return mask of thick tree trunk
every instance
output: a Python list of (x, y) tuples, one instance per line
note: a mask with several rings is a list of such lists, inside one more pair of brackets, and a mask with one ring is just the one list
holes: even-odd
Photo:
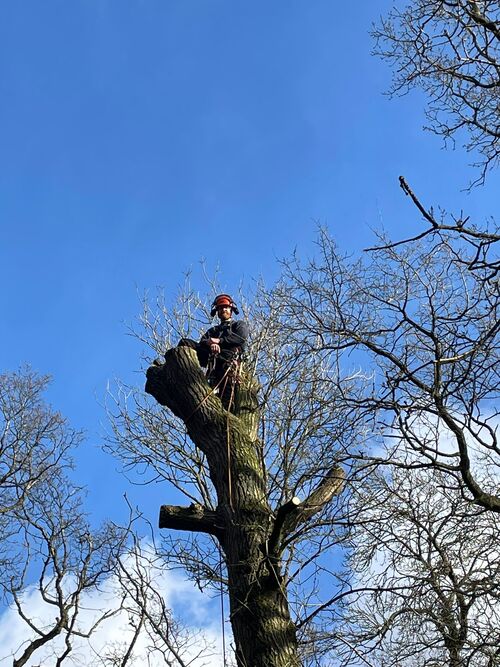
[[(183, 346), (167, 351), (164, 366), (148, 368), (146, 390), (185, 422), (189, 436), (206, 456), (210, 475), (217, 494), (218, 504), (216, 513), (196, 504), (186, 508), (163, 506), (160, 513), (160, 527), (211, 533), (217, 537), (224, 553), (228, 576), (230, 613), (238, 667), (299, 667), (295, 624), (291, 620), (286, 593), (280, 573), (279, 562), (282, 534), (285, 527), (291, 528), (317, 511), (323, 505), (306, 503), (297, 510), (297, 502), (279, 512), (280, 519), (277, 525), (267, 499), (262, 447), (257, 437), (259, 415), (255, 383), (244, 382), (238, 391), (233, 414), (225, 410), (219, 398), (213, 394), (199, 366), (195, 351)], [(321, 501), (337, 492), (342, 484), (338, 469), (334, 482), (327, 482), (328, 493), (321, 487)]]

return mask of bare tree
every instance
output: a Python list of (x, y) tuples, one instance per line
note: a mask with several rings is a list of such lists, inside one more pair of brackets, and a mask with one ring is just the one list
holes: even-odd
[(345, 622), (338, 637), (340, 665), (367, 665), (402, 666), (447, 665), (451, 667), (486, 667), (498, 664), (500, 640), (500, 586), (498, 552), (498, 515), (468, 503), (458, 492), (448, 488), (441, 472), (396, 468), (390, 472), (380, 468), (367, 484), (356, 487), (352, 504), (359, 505), (359, 524), (352, 534), (353, 549), (350, 558), (353, 586), (357, 591), (349, 596), (354, 600), (344, 608)]
[(107, 444), (127, 467), (149, 476), (149, 481), (165, 481), (189, 504), (162, 506), (159, 527), (171, 530), (164, 538), (164, 558), (182, 567), (201, 588), (222, 586), (228, 593), (236, 662), (240, 666), (271, 667), (314, 664), (314, 627), (334, 589), (342, 586), (332, 559), (342, 540), (342, 509), (337, 500), (350, 464), (347, 451), (358, 446), (362, 436), (351, 407), (348, 421), (337, 396), (338, 387), (347, 395), (356, 384), (352, 377), (338, 377), (338, 369), (330, 356), (320, 354), (303, 364), (301, 348), (281, 334), (279, 313), (260, 290), (246, 310), (246, 318), (251, 322), (252, 338), (243, 378), (229, 413), (207, 382), (192, 349), (174, 346), (177, 335), (199, 335), (208, 325), (204, 309), (214, 295), (202, 299), (186, 286), (173, 306), (145, 307), (138, 337), (150, 345), (149, 359), (166, 351), (164, 364), (147, 369), (147, 390), (158, 402), (131, 388), (122, 386), (110, 410), (114, 431)]
[(487, 171), (498, 163), (500, 131), (499, 94), (500, 88), (500, 6), (496, 0), (411, 0), (403, 9), (395, 8), (372, 31), (376, 39), (375, 53), (390, 62), (394, 69), (392, 93), (401, 94), (414, 87), (421, 87), (429, 97), (427, 113), (430, 129), (448, 140), (464, 141), (467, 150), (479, 153), (480, 182), (484, 181)]
[[(13, 665), (19, 667), (28, 663), (40, 649), (45, 650), (50, 645), (54, 653), (54, 664), (60, 665), (71, 652), (73, 639), (78, 636), (89, 635), (98, 624), (114, 611), (103, 611), (86, 630), (79, 623), (82, 597), (90, 590), (96, 590), (104, 578), (110, 575), (127, 533), (108, 525), (97, 531), (93, 530), (82, 512), (81, 490), (72, 483), (67, 474), (72, 466), (71, 452), (81, 441), (82, 435), (70, 427), (62, 416), (46, 405), (43, 395), (49, 380), (26, 368), (18, 372), (2, 374), (0, 378), (0, 476), (1, 550), (3, 563), (0, 584), (5, 602), (15, 608), (26, 626), (26, 639), (14, 654)], [(28, 590), (36, 590), (47, 612), (44, 619), (37, 618), (31, 610), (26, 594)]]
[(500, 511), (500, 498), (494, 478), (482, 475), (484, 469), (499, 470), (500, 450), (497, 436), (498, 414), (500, 295), (496, 249), (499, 238), (497, 229), (479, 229), (466, 220), (436, 218), (432, 209), (426, 210), (403, 181), (407, 193), (411, 195), (426, 220), (425, 231), (411, 239), (395, 242), (383, 237), (363, 258), (353, 259), (343, 257), (325, 230), (320, 232), (317, 257), (305, 263), (296, 258), (284, 262), (284, 275), (280, 288), (272, 295), (281, 313), (283, 334), (309, 350), (312, 355), (330, 352), (345, 367), (354, 363), (372, 374), (372, 382), (360, 387), (355, 399), (344, 397), (352, 408), (363, 412), (373, 431), (363, 456), (368, 460), (383, 462), (375, 448), (382, 438), (391, 438), (394, 452), (385, 461), (398, 466), (400, 449), (414, 451), (419, 456), (406, 465), (432, 468), (446, 473), (449, 485), (459, 488), (473, 503), (496, 512)]
[[(17, 667), (28, 664), (38, 651), (51, 652), (55, 665), (61, 664), (72, 653), (74, 642), (80, 638), (88, 639), (101, 623), (119, 611), (121, 604), (120, 599), (113, 605), (92, 614), (90, 620), (85, 612), (85, 597), (97, 590), (112, 573), (127, 533), (108, 524), (98, 531), (94, 531), (82, 515), (79, 493), (64, 476), (54, 471), (50, 481), (31, 493), (18, 516), (11, 519), (18, 524), (18, 539), (10, 541), (10, 549), (15, 553), (17, 566), (4, 587), (5, 597), (16, 608), (18, 615), (26, 624), (26, 638), (15, 653), (12, 666)], [(26, 595), (29, 590), (37, 590), (40, 603), (33, 611), (31, 597)]]
[(49, 380), (48, 376), (41, 376), (27, 368), (17, 372), (0, 374), (0, 515), (6, 514), (21, 507), (32, 490), (38, 485), (43, 484), (53, 471), (69, 465), (68, 452), (81, 442), (82, 434), (68, 427), (62, 416), (44, 404), (43, 395)]
[[(81, 439), (81, 434), (73, 430), (59, 413), (52, 410), (43, 399), (48, 380), (27, 368), (18, 372), (2, 374), (0, 386), (0, 468), (2, 475), (0, 479), (0, 544), (2, 563), (0, 574), (0, 589), (6, 608), (15, 611), (25, 630), (19, 645), (9, 649), (1, 646), (2, 658), (9, 658), (2, 650), (9, 650), (13, 667), (31, 664), (36, 660), (48, 660), (56, 667), (64, 663), (74, 665), (87, 664), (98, 633), (105, 632), (107, 621), (123, 618), (126, 628), (121, 642), (112, 655), (94, 655), (94, 664), (127, 666), (133, 664), (137, 639), (171, 647), (169, 656), (164, 650), (163, 664), (185, 667), (189, 664), (184, 658), (190, 639), (186, 632), (181, 633), (164, 604), (146, 588), (145, 570), (130, 565), (137, 550), (137, 539), (133, 537), (132, 527), (136, 519), (131, 512), (129, 524), (121, 528), (109, 521), (96, 529), (84, 512), (84, 491), (71, 480), (72, 451)], [(132, 633), (127, 624), (142, 614), (143, 618)], [(139, 590), (145, 604), (139, 606)], [(205, 648), (200, 642), (197, 655)]]
[(70, 467), (69, 451), (81, 441), (81, 434), (69, 428), (62, 417), (44, 404), (43, 395), (48, 382), (48, 377), (40, 376), (27, 367), (17, 372), (0, 374), (0, 536), (0, 583), (4, 582), (18, 563), (9, 547), (10, 539), (17, 539), (18, 524), (12, 518), (15, 513), (21, 510), (29, 495), (48, 480), (54, 472)]

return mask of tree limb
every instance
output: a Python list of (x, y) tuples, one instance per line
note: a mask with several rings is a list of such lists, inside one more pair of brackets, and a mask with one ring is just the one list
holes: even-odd
[(222, 529), (221, 525), (217, 525), (217, 513), (198, 504), (193, 503), (188, 507), (184, 507), (172, 505), (163, 505), (160, 507), (159, 522), (159, 528), (167, 528), (172, 529), (207, 533), (216, 536), (220, 536)]
[(340, 494), (344, 484), (345, 474), (341, 466), (334, 466), (309, 495), (305, 501), (301, 502), (299, 498), (294, 497), (278, 509), (272, 532), (268, 544), (268, 552), (271, 558), (277, 558), (282, 547), (284, 538), (292, 532), (302, 523), (306, 522), (332, 500), (334, 496)]

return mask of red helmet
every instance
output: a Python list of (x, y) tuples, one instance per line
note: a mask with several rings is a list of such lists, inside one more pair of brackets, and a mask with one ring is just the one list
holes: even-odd
[(237, 315), (239, 311), (231, 296), (227, 294), (221, 294), (216, 296), (212, 304), (211, 311), (211, 316), (214, 317), (217, 312), (218, 308), (222, 306), (230, 306), (232, 311)]

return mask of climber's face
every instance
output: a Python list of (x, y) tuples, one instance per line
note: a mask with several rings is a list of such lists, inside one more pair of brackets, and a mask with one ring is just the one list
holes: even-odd
[(232, 318), (231, 317), (232, 311), (230, 306), (228, 305), (222, 305), (224, 306), (219, 306), (217, 310), (217, 314), (221, 322), (224, 322)]

